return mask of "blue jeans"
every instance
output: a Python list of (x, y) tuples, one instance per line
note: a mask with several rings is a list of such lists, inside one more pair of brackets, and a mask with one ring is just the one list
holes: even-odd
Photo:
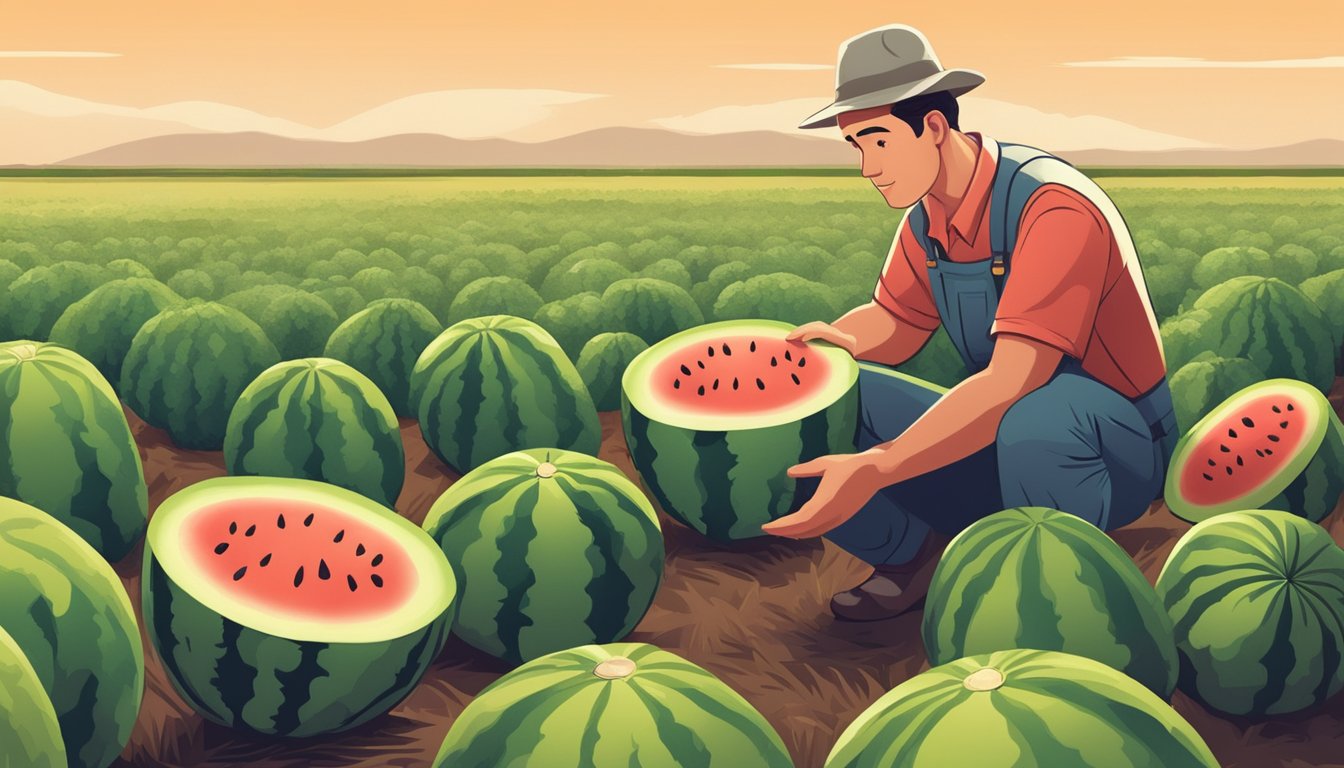
[[(1004, 509), (1021, 506), (1044, 506), (1072, 513), (1104, 529), (1120, 527), (1139, 517), (1162, 492), (1166, 469), (1178, 435), (1165, 380), (1144, 397), (1131, 400), (1082, 372), (1076, 362), (1067, 358), (1049, 382), (1016, 402), (1003, 417), (994, 443), (957, 462), (883, 489), (851, 519), (826, 535), (831, 541), (870, 564), (902, 564), (914, 558), (930, 529), (952, 536), (977, 519)], [(860, 372), (860, 417), (855, 448), (861, 451), (896, 438), (944, 394), (941, 387), (878, 365), (863, 363)]]

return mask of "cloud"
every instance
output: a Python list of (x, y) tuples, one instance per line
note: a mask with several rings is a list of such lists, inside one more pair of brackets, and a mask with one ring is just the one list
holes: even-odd
[(417, 94), (390, 102), (316, 132), (311, 138), (344, 141), (355, 141), (402, 133), (430, 133), (462, 138), (508, 138), (513, 134), (547, 121), (560, 107), (605, 98), (601, 94), (535, 89), (465, 89)]
[(667, 129), (696, 134), (714, 134), (753, 131), (770, 131), (803, 134), (813, 136), (826, 133), (813, 130), (806, 131), (796, 128), (805, 118), (826, 106), (827, 98), (823, 95), (818, 97), (801, 98), (764, 104), (723, 106), (713, 108), (692, 114), (655, 118), (648, 122)]
[(727, 64), (715, 65), (715, 68), (749, 70), (776, 71), (805, 71), (828, 70), (833, 69), (834, 65), (822, 64), (792, 63), (750, 63), (746, 64)]
[(118, 53), (83, 51), (0, 51), (0, 58), (102, 58), (119, 57), (123, 55)]
[(1066, 62), (1061, 66), (1072, 67), (1111, 68), (1155, 68), (1168, 69), (1191, 68), (1227, 69), (1297, 69), (1344, 68), (1344, 56), (1332, 56), (1312, 58), (1260, 60), (1215, 60), (1193, 57), (1157, 57), (1130, 56), (1096, 61)]

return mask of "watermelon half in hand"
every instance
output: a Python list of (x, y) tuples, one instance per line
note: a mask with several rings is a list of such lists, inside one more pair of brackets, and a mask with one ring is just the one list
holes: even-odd
[(316, 481), (257, 477), (228, 477), (203, 481), (174, 494), (160, 505), (149, 525), (142, 583), (145, 627), (178, 693), (208, 720), (271, 735), (308, 736), (351, 728), (389, 710), (410, 692), (446, 641), (457, 595), (454, 573), (435, 542), (414, 524), (359, 494)]
[(1177, 444), (1166, 479), (1164, 498), (1174, 515), (1193, 523), (1227, 512), (1249, 509), (1275, 509), (1287, 511), (1318, 522), (1334, 509), (1344, 491), (1344, 427), (1329, 402), (1314, 386), (1292, 379), (1271, 379), (1240, 390), (1197, 422)]
[(673, 335), (640, 354), (629, 364), (622, 379), (624, 432), (634, 464), (650, 491), (668, 514), (710, 538), (726, 541), (764, 535), (761, 526), (796, 509), (800, 501), (799, 482), (785, 475), (789, 466), (827, 454), (853, 452), (858, 406), (858, 365), (845, 350), (827, 345), (784, 340), (794, 326), (762, 319), (708, 324)]

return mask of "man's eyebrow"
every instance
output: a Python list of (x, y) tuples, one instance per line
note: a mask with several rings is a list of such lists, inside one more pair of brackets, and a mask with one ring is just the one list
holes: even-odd
[[(889, 132), (889, 130), (880, 126), (872, 126), (862, 130), (857, 133), (857, 136), (861, 137), (868, 134), (884, 132)], [(848, 135), (845, 138), (846, 141), (853, 142), (854, 138)]]

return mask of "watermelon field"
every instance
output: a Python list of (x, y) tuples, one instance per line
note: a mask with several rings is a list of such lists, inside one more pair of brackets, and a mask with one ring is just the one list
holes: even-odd
[[(13, 678), (17, 705), (0, 701), (0, 759), (11, 727), (34, 754), (62, 741), (71, 766), (354, 766), (525, 765), (532, 730), (620, 765), (954, 765), (959, 752), (938, 730), (1016, 673), (1034, 682), (995, 705), (1008, 726), (983, 738), (1048, 765), (1085, 764), (1084, 753), (1111, 738), (1134, 764), (1201, 765), (1199, 739), (1222, 767), (1344, 766), (1344, 344), (1344, 180), (1340, 177), (1098, 177), (1130, 224), (1161, 330), (1180, 430), (1197, 433), (1177, 455), (1183, 473), (1240, 491), (1266, 465), (1285, 477), (1250, 515), (1212, 490), (1158, 501), (1136, 522), (1105, 534), (1071, 516), (1031, 509), (999, 518), (948, 547), (949, 574), (924, 608), (885, 622), (847, 623), (830, 615), (830, 596), (861, 583), (870, 569), (827, 541), (745, 537), (793, 500), (793, 485), (754, 491), (715, 471), (718, 463), (760, 471), (783, 454), (824, 453), (853, 401), (833, 395), (808, 439), (808, 415), (742, 440), (736, 426), (660, 425), (659, 397), (622, 390), (623, 371), (669, 373), (667, 387), (719, 391), (697, 360), (641, 355), (687, 338), (721, 357), (761, 352), (778, 378), (742, 373), (744, 397), (782, 383), (826, 395), (806, 377), (844, 368), (835, 351), (763, 339), (784, 326), (831, 319), (868, 300), (900, 219), (862, 179), (819, 176), (545, 176), (530, 177), (0, 178), (0, 600), (0, 684)], [(983, 657), (969, 638), (1029, 632), (1033, 577), (1057, 603), (1064, 649), (1104, 602), (1117, 625), (1106, 649), (1063, 658), (1006, 645)], [(902, 371), (950, 387), (967, 373), (941, 331)], [(1071, 702), (1062, 722), (1113, 725), (1090, 745), (1052, 738), (1043, 700)], [(1228, 627), (1263, 608), (1244, 643), (1198, 638), (1200, 616), (1226, 609)], [(281, 595), (242, 619), (218, 607), (252, 589)], [(589, 707), (580, 719), (551, 718), (554, 689)], [(989, 588), (971, 542), (979, 536), (1001, 574)], [(902, 739), (925, 739), (925, 763), (895, 761)], [(546, 492), (566, 523), (527, 512)], [(1252, 421), (1281, 424), (1266, 442), (1249, 443)], [(388, 594), (417, 610), (380, 614)], [(573, 604), (609, 607), (576, 623)], [(987, 630), (965, 619), (982, 598)], [(1078, 570), (1040, 568), (1078, 556)], [(437, 573), (429, 588), (406, 573)], [(343, 605), (334, 619), (312, 608)]]

